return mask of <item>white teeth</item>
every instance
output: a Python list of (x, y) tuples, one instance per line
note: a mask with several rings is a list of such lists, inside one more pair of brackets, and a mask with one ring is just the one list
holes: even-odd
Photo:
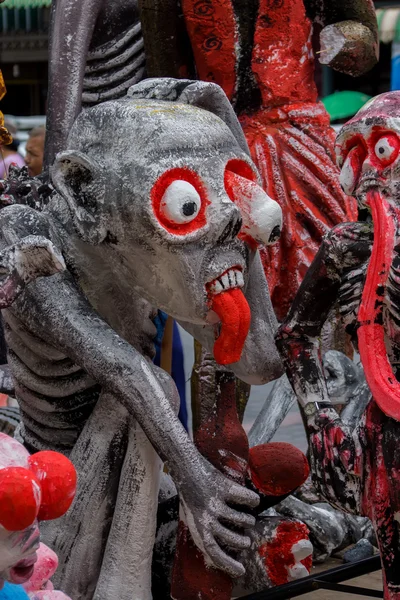
[(241, 288), (244, 287), (244, 280), (242, 272), (236, 269), (231, 269), (223, 275), (211, 283), (209, 288), (212, 294), (216, 295), (221, 293), (229, 289)]
[(236, 271), (235, 274), (236, 274), (236, 278), (238, 287), (244, 287), (244, 279), (243, 275), (241, 271)]
[(218, 294), (223, 292), (224, 290), (223, 286), (221, 284), (217, 279), (212, 285), (211, 287), (211, 291), (215, 294)]
[(221, 281), (222, 285), (224, 289), (228, 289), (231, 287), (229, 277), (227, 273), (218, 280)]

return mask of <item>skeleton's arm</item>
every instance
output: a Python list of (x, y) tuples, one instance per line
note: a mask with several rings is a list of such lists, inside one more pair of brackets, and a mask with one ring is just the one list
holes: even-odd
[(320, 38), (321, 44), (320, 62), (330, 66), (337, 70), (354, 76), (358, 76), (370, 70), (377, 62), (379, 55), (377, 24), (374, 6), (372, 0), (305, 0), (306, 7), (311, 18), (320, 23), (323, 27)]
[(52, 3), (50, 38), (49, 71), (49, 87), (51, 93), (48, 98), (45, 156), (45, 168), (51, 165), (57, 152), (63, 150), (70, 129), (81, 108), (82, 89), (87, 55), (98, 14), (102, 5), (101, 0), (57, 0)]
[(321, 492), (330, 502), (348, 510), (357, 511), (360, 498), (360, 483), (359, 476), (361, 468), (358, 436), (343, 424), (330, 403), (321, 360), (318, 336), (333, 304), (338, 296), (342, 268), (355, 266), (363, 259), (368, 246), (368, 241), (364, 244), (357, 241), (358, 229), (364, 227), (358, 223), (338, 226), (326, 237), (306, 276), (285, 322), (280, 328), (276, 337), (277, 344), (287, 369), (287, 373), (298, 399), (306, 424), (310, 445), (312, 467), (314, 480)]

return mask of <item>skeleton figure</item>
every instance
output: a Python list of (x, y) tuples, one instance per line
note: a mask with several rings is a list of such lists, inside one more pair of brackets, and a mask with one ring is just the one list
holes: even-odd
[[(383, 563), (385, 596), (386, 600), (398, 600), (400, 596), (400, 563), (399, 522), (400, 465), (398, 452), (399, 426), (399, 284), (400, 120), (400, 93), (394, 92), (379, 96), (368, 103), (342, 130), (337, 141), (337, 152), (343, 189), (357, 198), (360, 209), (372, 213), (372, 220), (337, 226), (326, 238), (301, 287), (287, 319), (279, 330), (277, 341), (307, 424), (314, 478), (321, 492), (329, 502), (352, 513), (369, 516), (375, 528)], [(373, 396), (355, 430), (343, 422), (330, 403), (319, 356), (317, 338), (329, 310), (335, 301), (339, 302), (340, 311), (361, 357), (367, 381)]]
[[(50, 174), (56, 191), (41, 214), (27, 206), (8, 206), (0, 213), (2, 238), (4, 245), (30, 234), (46, 236), (61, 249), (67, 266), (65, 273), (33, 283), (3, 315), (11, 365), (23, 421), (20, 435), (31, 450), (53, 448), (71, 456), (81, 481), (73, 507), (59, 523), (46, 525), (45, 539), (60, 555), (59, 585), (74, 598), (151, 598), (150, 579), (156, 516), (160, 458), (165, 460), (179, 492), (182, 512), (194, 541), (211, 564), (234, 576), (243, 574), (244, 566), (225, 549), (241, 550), (251, 543), (241, 528), (252, 527), (255, 519), (240, 507), (255, 507), (258, 495), (223, 476), (198, 453), (175, 415), (177, 391), (169, 377), (151, 363), (154, 307), (165, 310), (226, 362), (236, 375), (258, 384), (279, 376), (282, 368), (272, 337), (276, 326), (259, 257), (252, 249), (261, 236), (267, 242), (280, 224), (279, 208), (262, 192), (239, 124), (223, 92), (216, 85), (172, 80), (149, 80), (130, 89), (129, 97), (90, 108), (80, 114), (71, 131), (66, 151), (58, 155)], [(250, 197), (262, 194), (263, 207), (255, 228)], [(252, 245), (237, 236), (243, 221), (246, 225), (245, 237)]]

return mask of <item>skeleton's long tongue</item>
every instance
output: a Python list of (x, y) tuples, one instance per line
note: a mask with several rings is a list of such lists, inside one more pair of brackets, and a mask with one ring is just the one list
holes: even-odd
[(223, 365), (234, 363), (240, 360), (243, 348), (250, 328), (251, 314), (250, 308), (244, 295), (241, 289), (234, 288), (213, 296), (211, 308), (219, 317), (221, 322), (221, 332), (214, 345), (214, 357), (217, 363)]
[(385, 342), (385, 330), (382, 323), (383, 293), (388, 277), (394, 254), (395, 228), (400, 219), (399, 211), (390, 206), (387, 200), (378, 191), (370, 191), (367, 196), (371, 209), (374, 225), (374, 241), (358, 316), (358, 338), (360, 354), (365, 373), (366, 379), (374, 398), (380, 408), (387, 416), (400, 421), (400, 384), (393, 372), (391, 364), (388, 358)]

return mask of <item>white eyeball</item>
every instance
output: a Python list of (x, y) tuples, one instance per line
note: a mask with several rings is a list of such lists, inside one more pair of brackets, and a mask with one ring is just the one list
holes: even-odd
[(160, 209), (165, 218), (171, 222), (178, 224), (182, 224), (190, 222), (196, 218), (201, 208), (201, 198), (195, 187), (186, 181), (182, 180), (176, 180), (171, 183), (165, 191), (160, 204)]
[(378, 141), (375, 146), (375, 153), (377, 157), (381, 160), (389, 160), (394, 154), (397, 149), (393, 142), (390, 138), (386, 137), (381, 137)]
[(341, 169), (339, 181), (342, 188), (346, 195), (352, 195), (356, 187), (359, 178), (361, 173), (361, 162), (359, 158), (359, 149), (356, 145), (355, 147), (351, 149), (346, 158)]

